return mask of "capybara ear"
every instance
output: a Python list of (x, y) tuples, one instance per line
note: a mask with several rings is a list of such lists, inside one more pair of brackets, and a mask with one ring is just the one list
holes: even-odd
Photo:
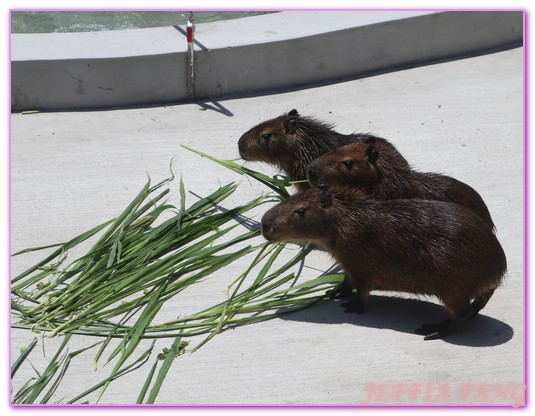
[(286, 118), (283, 122), (283, 127), (286, 134), (294, 134), (297, 129), (296, 124), (297, 126), (297, 122), (295, 117), (289, 117), (291, 118)]
[(331, 207), (332, 203), (332, 193), (331, 193), (329, 185), (320, 185), (319, 188), (319, 196), (321, 207), (325, 209)]
[(299, 115), (296, 109), (292, 109), (288, 114), (290, 116), (295, 116), (295, 117), (299, 116)]
[(374, 146), (371, 146), (366, 149), (366, 154), (368, 157), (369, 164), (370, 163), (374, 165), (379, 156), (379, 152), (377, 150)]

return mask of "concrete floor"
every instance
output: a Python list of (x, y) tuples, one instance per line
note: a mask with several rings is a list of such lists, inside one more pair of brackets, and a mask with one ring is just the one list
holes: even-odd
[[(338, 132), (371, 132), (391, 140), (416, 169), (446, 173), (469, 184), (480, 193), (488, 205), (508, 260), (508, 275), (480, 316), (446, 339), (426, 342), (411, 332), (429, 317), (439, 320), (443, 312), (434, 299), (403, 299), (376, 292), (365, 315), (346, 314), (335, 300), (277, 319), (222, 332), (199, 350), (175, 360), (157, 403), (176, 404), (475, 404), (523, 404), (524, 363), (523, 222), (524, 191), (523, 168), (523, 48), (483, 56), (400, 71), (352, 81), (291, 92), (213, 102), (123, 110), (12, 115), (11, 160), (12, 251), (65, 240), (118, 214), (145, 184), (147, 171), (155, 181), (166, 178), (170, 159), (175, 157), (174, 170), (183, 175), (186, 188), (202, 195), (215, 190), (220, 182), (241, 181), (240, 189), (228, 204), (244, 202), (259, 193), (260, 187), (179, 147), (181, 142), (221, 158), (237, 158), (237, 138), (252, 125), (292, 109), (336, 124)], [(106, 377), (111, 368), (105, 367), (93, 372), (91, 351), (74, 360), (54, 399), (63, 402)], [(244, 260), (224, 275), (214, 276), (195, 293), (185, 294), (184, 303), (194, 307), (219, 302), (235, 271), (242, 271), (248, 263)], [(113, 404), (134, 403), (149, 369), (150, 365), (113, 382), (100, 403)], [(30, 363), (42, 371), (61, 340), (45, 339), (43, 348), (34, 349)], [(310, 257), (303, 278), (313, 277), (333, 263), (323, 252)], [(28, 331), (12, 330), (12, 360), (36, 335)], [(35, 373), (27, 363), (12, 381), (14, 393)], [(15, 257), (11, 265), (14, 274), (34, 263), (36, 256)], [(95, 340), (74, 337), (71, 350)], [(249, 163), (250, 168), (272, 172), (268, 166)], [(171, 339), (157, 343), (160, 348), (171, 346)], [(180, 313), (171, 304), (170, 317)], [(173, 197), (178, 201), (178, 180)]]

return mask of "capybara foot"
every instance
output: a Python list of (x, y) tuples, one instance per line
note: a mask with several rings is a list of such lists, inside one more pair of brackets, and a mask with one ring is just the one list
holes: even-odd
[(424, 324), (419, 328), (415, 330), (415, 334), (424, 335), (424, 340), (431, 340), (438, 339), (442, 338), (449, 333), (456, 327), (458, 326), (461, 321), (460, 319), (453, 319), (449, 318), (444, 321), (438, 324)]
[(349, 313), (353, 313), (362, 314), (364, 311), (365, 307), (364, 303), (361, 298), (356, 295), (352, 295), (352, 296), (348, 301), (341, 304), (341, 306), (345, 308), (344, 312)]

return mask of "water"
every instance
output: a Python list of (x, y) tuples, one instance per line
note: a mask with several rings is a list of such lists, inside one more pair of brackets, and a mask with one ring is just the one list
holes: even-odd
[[(85, 32), (166, 26), (185, 25), (187, 21), (187, 11), (148, 12), (144, 11), (136, 12), (111, 12), (107, 11), (97, 12), (90, 11), (70, 12), (46, 12), (12, 11), (11, 16), (11, 33), (43, 33), (66, 32)], [(195, 12), (195, 22), (199, 23), (237, 18), (269, 13), (273, 12), (213, 12), (208, 11), (204, 12)]]

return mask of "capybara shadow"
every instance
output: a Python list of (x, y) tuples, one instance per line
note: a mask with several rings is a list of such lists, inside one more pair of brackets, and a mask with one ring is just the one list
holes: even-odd
[[(414, 334), (415, 340), (420, 341), (420, 336), (414, 333), (414, 329), (425, 316), (429, 321), (444, 319), (445, 315), (443, 307), (426, 299), (406, 298), (393, 295), (371, 294), (369, 300), (369, 309), (367, 313), (359, 315), (351, 313), (346, 313), (340, 305), (341, 301), (325, 301), (303, 310), (282, 315), (281, 319), (319, 324), (337, 325), (342, 324), (351, 324), (363, 327), (392, 331), (384, 336), (395, 342), (396, 338), (395, 332)], [(512, 339), (514, 332), (512, 327), (503, 321), (484, 315), (480, 314), (468, 320), (453, 333), (441, 340), (450, 344), (474, 347), (487, 347), (501, 345)]]

